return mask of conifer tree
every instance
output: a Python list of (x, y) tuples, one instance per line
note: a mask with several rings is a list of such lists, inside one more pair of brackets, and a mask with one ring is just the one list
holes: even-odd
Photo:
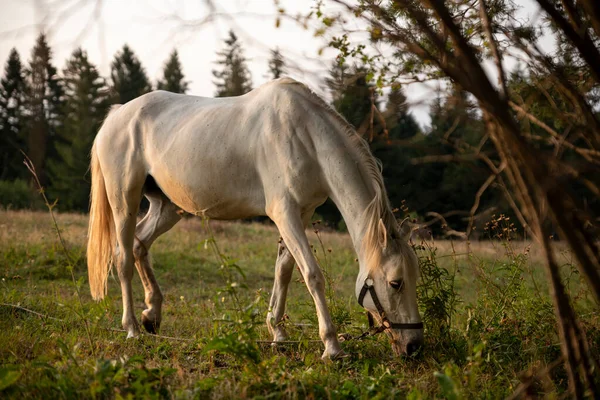
[(217, 53), (220, 59), (216, 63), (222, 67), (222, 71), (213, 70), (213, 74), (216, 79), (214, 82), (217, 88), (215, 95), (217, 97), (225, 97), (242, 95), (248, 92), (252, 89), (251, 77), (246, 62), (243, 51), (237, 37), (233, 31), (229, 31), (229, 38), (225, 41), (226, 45), (225, 49)]
[(382, 172), (391, 204), (395, 207), (400, 207), (403, 201), (414, 198), (414, 192), (418, 190), (420, 183), (415, 177), (419, 172), (420, 166), (412, 165), (411, 159), (417, 155), (415, 149), (405, 145), (406, 140), (418, 139), (420, 131), (418, 124), (408, 110), (407, 100), (400, 86), (393, 86), (388, 95), (384, 114), (388, 136), (382, 135), (376, 136), (370, 145), (374, 156), (382, 162)]
[(105, 81), (100, 75), (96, 67), (88, 60), (87, 53), (80, 49), (76, 49), (67, 63), (63, 73), (63, 84), (65, 101), (63, 106), (64, 122), (58, 132), (58, 137), (54, 144), (57, 157), (49, 161), (48, 166), (51, 184), (49, 189), (53, 198), (59, 199), (59, 204), (68, 209), (87, 210), (90, 186), (89, 177), (85, 178), (89, 163), (89, 155), (94, 138), (106, 114), (109, 103), (108, 90)]
[[(347, 65), (334, 62), (330, 71), (330, 77), (326, 81), (327, 85), (332, 93), (334, 108), (352, 125), (361, 133), (364, 134), (367, 128), (372, 104), (371, 97), (371, 86), (366, 80), (366, 75), (363, 69), (355, 67), (350, 71)], [(342, 221), (342, 216), (331, 200), (327, 200), (324, 204), (315, 211), (332, 225), (338, 227)], [(381, 127), (374, 127), (375, 131)]]
[(25, 177), (25, 169), (22, 163), (23, 157), (19, 150), (26, 151), (26, 143), (23, 128), (24, 119), (23, 111), (26, 87), (24, 73), (19, 54), (14, 47), (11, 51), (4, 70), (4, 75), (0, 83), (0, 180), (12, 180)]
[(61, 120), (61, 104), (62, 90), (56, 69), (51, 63), (51, 50), (47, 43), (45, 36), (42, 32), (38, 37), (35, 47), (33, 48), (29, 68), (27, 72), (27, 94), (26, 98), (27, 118), (27, 126), (26, 130), (28, 155), (36, 169), (39, 178), (42, 184), (46, 184), (46, 161), (50, 155), (48, 151), (51, 147), (51, 143), (55, 136)]
[(346, 80), (349, 74), (348, 69), (349, 68), (347, 64), (343, 63), (340, 64), (338, 61), (334, 61), (329, 71), (330, 76), (325, 79), (326, 84), (330, 91), (332, 99), (332, 103), (336, 109), (339, 102), (344, 93), (346, 86)]
[(389, 92), (385, 111), (387, 128), (391, 139), (405, 139), (410, 138), (419, 133), (420, 129), (415, 119), (408, 111), (407, 99), (402, 89), (398, 86), (394, 86)]
[(278, 48), (271, 50), (271, 57), (269, 61), (269, 69), (270, 75), (272, 79), (277, 79), (281, 77), (285, 72), (285, 62), (281, 53)]
[(182, 67), (179, 59), (177, 50), (173, 50), (168, 61), (165, 64), (163, 74), (163, 79), (158, 81), (157, 88), (175, 93), (186, 93), (188, 89), (188, 82), (184, 80), (184, 76), (182, 71)]
[(144, 68), (137, 57), (126, 43), (120, 52), (117, 53), (111, 65), (112, 95), (112, 102), (122, 104), (151, 91), (152, 87)]

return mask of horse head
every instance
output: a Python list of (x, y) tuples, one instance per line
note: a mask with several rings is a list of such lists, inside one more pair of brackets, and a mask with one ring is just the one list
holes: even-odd
[(370, 244), (375, 246), (367, 259), (368, 265), (364, 272), (360, 273), (356, 283), (356, 293), (358, 301), (380, 325), (379, 331), (385, 331), (392, 341), (392, 348), (397, 355), (405, 354), (412, 355), (420, 348), (423, 342), (423, 327), (417, 304), (416, 286), (419, 273), (418, 260), (414, 251), (408, 243), (410, 229), (406, 220), (401, 224), (388, 229), (380, 218), (376, 231), (377, 240)]

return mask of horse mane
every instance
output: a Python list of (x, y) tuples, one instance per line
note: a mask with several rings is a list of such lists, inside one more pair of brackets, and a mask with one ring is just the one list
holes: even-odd
[(362, 165), (368, 177), (372, 183), (375, 195), (363, 213), (363, 218), (365, 222), (362, 249), (369, 270), (378, 265), (381, 254), (382, 246), (380, 242), (381, 232), (381, 219), (388, 234), (397, 232), (397, 222), (392, 211), (384, 184), (382, 173), (382, 164), (372, 154), (368, 144), (356, 131), (354, 127), (341, 115), (312, 90), (302, 83), (290, 78), (284, 77), (276, 81), (282, 84), (298, 85), (313, 103), (322, 109), (340, 125), (358, 154)]

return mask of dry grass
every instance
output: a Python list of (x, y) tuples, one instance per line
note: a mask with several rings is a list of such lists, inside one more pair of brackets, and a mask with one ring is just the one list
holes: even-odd
[[(267, 346), (259, 349), (260, 363), (249, 362), (240, 349), (225, 353), (203, 351), (211, 340), (225, 340), (231, 332), (219, 321), (232, 310), (225, 298), (221, 262), (203, 245), (209, 237), (198, 218), (185, 218), (152, 246), (155, 273), (165, 296), (161, 334), (193, 340), (189, 342), (173, 341), (146, 336), (138, 341), (125, 341), (124, 334), (110, 329), (120, 328), (121, 296), (117, 278), (109, 280), (109, 297), (98, 305), (91, 300), (87, 286), (84, 253), (88, 216), (79, 214), (57, 214), (58, 224), (76, 261), (73, 269), (81, 288), (83, 307), (79, 306), (69, 270), (47, 212), (0, 211), (0, 303), (18, 304), (62, 320), (43, 319), (2, 305), (0, 311), (0, 383), (9, 372), (19, 377), (9, 390), (13, 397), (92, 397), (90, 386), (98, 387), (103, 397), (128, 396), (149, 397), (151, 393), (169, 397), (225, 398), (275, 394), (282, 397), (379, 398), (412, 396), (416, 398), (445, 396), (433, 372), (443, 371), (467, 399), (475, 393), (482, 397), (504, 397), (519, 383), (519, 371), (540, 368), (559, 357), (552, 308), (540, 284), (545, 283), (540, 252), (532, 242), (472, 242), (468, 250), (465, 242), (435, 241), (435, 253), (420, 250), (421, 262), (442, 265), (445, 290), (456, 291), (461, 301), (454, 305), (451, 329), (437, 334), (426, 325), (426, 348), (418, 361), (394, 358), (384, 335), (366, 341), (342, 344), (351, 358), (333, 366), (320, 362), (322, 344), (306, 341), (318, 338), (314, 306), (299, 274), (295, 272), (288, 299), (289, 331), (300, 344), (281, 353)], [(241, 302), (256, 311), (257, 324), (252, 330), (258, 340), (270, 340), (264, 324), (279, 236), (273, 224), (210, 221), (219, 248), (245, 272), (247, 289), (240, 289)], [(354, 282), (359, 266), (348, 234), (325, 231), (319, 233), (326, 249), (323, 253), (314, 232), (309, 232), (309, 240), (315, 245), (321, 265), (327, 269), (340, 313), (349, 316), (344, 330), (355, 335), (365, 329), (366, 319), (354, 296)], [(578, 299), (591, 333), (598, 331), (600, 320), (584, 290)], [(133, 289), (138, 317), (143, 307), (143, 291), (138, 278), (134, 279)], [(81, 314), (92, 327), (93, 347), (86, 339)], [(551, 391), (561, 392), (565, 383), (559, 374)], [(484, 354), (473, 353), (480, 343), (486, 343)], [(574, 274), (573, 287), (581, 287)], [(565, 271), (574, 269), (567, 261)]]
[[(0, 210), (0, 242), (6, 245), (39, 245), (54, 240), (56, 235), (49, 216), (46, 212)], [(274, 224), (246, 223), (223, 221), (210, 221), (212, 230), (217, 238), (228, 240), (227, 246), (234, 248), (241, 242), (272, 242), (274, 258), (276, 254), (276, 244), (279, 236)], [(472, 256), (485, 259), (496, 259), (503, 258), (507, 251), (506, 243), (491, 240), (471, 242), (451, 240), (435, 240), (426, 244), (437, 248), (438, 257), (454, 257), (460, 260)], [(169, 232), (161, 237), (156, 245), (157, 252), (164, 248), (193, 249), (207, 236), (200, 218), (191, 217), (184, 219)], [(74, 213), (56, 214), (59, 225), (66, 240), (76, 246), (84, 246), (87, 232), (87, 215)], [(328, 230), (320, 230), (319, 234), (328, 248), (352, 252), (354, 251), (349, 235)], [(510, 244), (510, 250), (519, 253), (527, 251), (533, 264), (542, 264), (544, 260), (543, 250), (537, 243), (530, 241), (522, 241), (512, 240)], [(560, 254), (568, 250), (566, 244), (558, 242), (557, 247)], [(314, 243), (316, 237), (312, 229), (308, 229), (309, 237)]]

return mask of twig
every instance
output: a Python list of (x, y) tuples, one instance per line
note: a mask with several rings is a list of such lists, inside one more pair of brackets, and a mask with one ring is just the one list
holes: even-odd
[(459, 237), (463, 239), (467, 239), (468, 238), (465, 232), (462, 232), (451, 229), (448, 224), (443, 215), (440, 214), (436, 212), (427, 212), (426, 215), (434, 217), (434, 220), (430, 221), (425, 225), (428, 226), (438, 221), (441, 221), (443, 224), (442, 228), (446, 227), (445, 228), (445, 234), (448, 236), (455, 236)]
[(64, 322), (64, 320), (50, 316), (46, 315), (30, 309), (17, 305), (5, 303), (0, 303), (0, 306), (8, 307), (16, 309), (30, 313), (44, 319), (49, 319), (61, 322)]
[(69, 264), (67, 269), (69, 270), (81, 312), (81, 314), (74, 310), (77, 316), (83, 321), (91, 350), (93, 355), (95, 356), (95, 351), (94, 342), (92, 339), (90, 327), (88, 321), (83, 314), (84, 307), (80, 290), (74, 272), (74, 267), (76, 263), (68, 249), (57, 222), (53, 209), (57, 202), (51, 204), (48, 199), (42, 186), (33, 163), (26, 153), (21, 150), (22, 155), (25, 157), (24, 164), (32, 175), (40, 193), (49, 212), (53, 223), (54, 228), (62, 248), (63, 252), (67, 259)]
[(483, 27), (489, 42), (492, 53), (494, 57), (497, 69), (498, 77), (498, 82), (500, 87), (501, 93), (502, 98), (506, 100), (508, 91), (507, 92), (505, 73), (504, 69), (502, 65), (502, 55), (499, 50), (497, 43), (493, 35), (491, 24), (484, 0), (479, 0), (480, 6), (480, 15)]
[(312, 343), (319, 343), (323, 342), (320, 340), (312, 339), (310, 340), (293, 340), (277, 341), (257, 340), (256, 343), (259, 344), (283, 344), (281, 345), (290, 344), (299, 344), (307, 342)]
[[(8, 307), (16, 309), (30, 313), (39, 317), (40, 318), (53, 320), (58, 322), (67, 323), (68, 321), (58, 318), (47, 315), (18, 305), (6, 303), (0, 303), (0, 306)], [(146, 334), (142, 333), (143, 336), (150, 337), (172, 340), (192, 342), (195, 339), (174, 337), (154, 334)], [(100, 327), (100, 329), (108, 331), (123, 333), (128, 332), (125, 330), (116, 328)]]
[(519, 385), (515, 391), (506, 400), (514, 400), (522, 397), (526, 393), (530, 386), (534, 384), (536, 380), (541, 378), (543, 376), (547, 375), (555, 368), (560, 365), (564, 362), (563, 356), (560, 357), (548, 365), (544, 368), (533, 375), (527, 378), (527, 380)]

